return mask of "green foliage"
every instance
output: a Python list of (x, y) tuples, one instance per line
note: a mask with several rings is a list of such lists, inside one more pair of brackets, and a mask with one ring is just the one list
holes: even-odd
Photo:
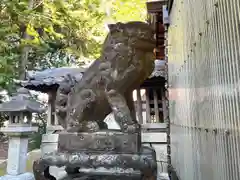
[(112, 4), (112, 12), (111, 16), (114, 20), (115, 22), (118, 21), (122, 22), (133, 21), (145, 21), (147, 16), (146, 7), (146, 1), (142, 0), (114, 0)]
[(1, 0), (0, 5), (0, 17), (1, 21), (0, 30), (0, 88), (9, 90), (13, 88), (11, 85), (13, 84), (12, 80), (19, 77), (19, 71), (23, 49), (24, 47), (28, 47), (28, 69), (32, 69), (36, 67), (46, 67), (68, 65), (70, 61), (66, 62), (59, 61), (55, 62), (53, 57), (51, 60), (46, 60), (46, 56), (54, 56), (60, 53), (62, 57), (69, 57), (71, 53), (75, 58), (76, 61), (82, 57), (93, 58), (99, 56), (101, 43), (104, 38), (104, 25), (105, 13), (101, 5), (101, 0), (65, 0), (67, 1), (56, 0)]
[[(63, 0), (0, 0), (0, 17), (1, 21), (0, 28), (0, 87), (3, 89), (14, 90), (12, 78), (18, 78), (20, 71), (23, 52), (23, 47), (28, 47), (28, 69), (33, 69), (37, 67), (41, 69), (52, 67), (56, 67), (69, 65), (73, 63), (78, 64), (79, 59), (94, 59), (98, 57), (100, 53), (100, 48), (106, 34), (105, 23), (110, 19), (115, 21), (121, 21), (144, 20), (146, 16), (145, 5), (145, 1), (141, 0)], [(109, 15), (108, 11), (112, 12)]]
[[(45, 32), (49, 34), (50, 38), (59, 41), (64, 44), (65, 49), (69, 52), (80, 56), (82, 55), (90, 57), (95, 57), (99, 54), (100, 46), (99, 46), (103, 39), (102, 37), (103, 33), (103, 24), (105, 16), (105, 12), (101, 9), (100, 4), (100, 0), (80, 0), (57, 1), (46, 0), (44, 3), (44, 8), (47, 13), (52, 15), (47, 18), (43, 15), (44, 24), (48, 24), (44, 28)], [(98, 40), (100, 36), (100, 41)]]

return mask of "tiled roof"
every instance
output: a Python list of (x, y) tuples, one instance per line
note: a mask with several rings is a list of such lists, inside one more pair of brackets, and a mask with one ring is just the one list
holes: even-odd
[[(68, 67), (60, 67), (62, 68), (57, 68), (47, 69), (43, 71), (29, 71), (28, 74), (27, 80), (23, 81), (21, 81), (21, 85), (26, 88), (29, 89), (47, 93), (50, 90), (57, 87), (67, 79), (70, 77), (71, 78), (76, 81), (79, 81), (82, 77), (83, 74), (87, 68), (77, 67), (78, 68)], [(163, 60), (157, 60), (159, 59), (155, 60), (155, 66), (154, 70), (149, 78), (158, 77), (165, 77), (165, 61)]]
[(71, 78), (74, 80), (79, 81), (82, 77), (83, 73), (85, 70), (85, 68), (80, 68), (82, 67), (77, 68), (67, 67), (60, 67), (62, 68), (57, 68), (47, 69), (43, 71), (29, 71), (28, 74), (27, 80), (23, 81), (21, 81), (21, 85), (26, 88), (37, 91), (44, 92), (45, 92), (52, 88), (51, 87), (60, 85), (62, 83), (67, 79), (69, 80)]

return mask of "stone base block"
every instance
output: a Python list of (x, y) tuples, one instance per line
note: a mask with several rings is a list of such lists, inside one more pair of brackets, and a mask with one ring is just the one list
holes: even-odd
[(16, 176), (11, 175), (7, 175), (0, 177), (0, 180), (35, 180), (34, 175), (31, 173), (23, 173), (25, 174), (21, 174)]
[(61, 133), (59, 134), (58, 143), (58, 152), (66, 152), (70, 153), (77, 152), (107, 152), (124, 153), (128, 153), (133, 154), (138, 152), (139, 150), (139, 136), (137, 133), (133, 134), (121, 133), (123, 132), (115, 131), (98, 131), (100, 132), (86, 133)]
[(52, 126), (48, 126), (47, 129), (47, 134), (52, 134), (58, 132), (60, 132), (64, 130), (62, 126), (58, 125), (54, 125)]

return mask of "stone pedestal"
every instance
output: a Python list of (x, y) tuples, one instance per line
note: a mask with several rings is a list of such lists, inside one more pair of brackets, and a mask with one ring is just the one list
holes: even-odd
[(62, 126), (58, 125), (53, 125), (51, 126), (47, 126), (47, 130), (46, 134), (44, 134), (42, 135), (42, 139), (41, 152), (42, 156), (47, 153), (49, 153), (57, 150), (58, 144), (58, 134), (56, 134), (64, 130)]
[(42, 137), (41, 151), (41, 155), (44, 156), (44, 155), (58, 150), (58, 143), (59, 135), (57, 134), (43, 134)]
[(43, 136), (42, 150), (43, 154), (41, 159), (34, 162), (33, 169), (36, 180), (49, 180), (55, 178), (48, 174), (50, 166), (66, 167), (67, 176), (63, 180), (78, 180), (87, 177), (86, 179), (99, 180), (120, 180), (124, 179), (129, 180), (145, 180), (150, 178), (156, 180), (157, 167), (155, 151), (151, 148), (147, 147), (143, 147), (139, 148), (138, 134), (129, 134), (116, 131), (100, 131), (102, 132), (84, 133), (70, 133), (62, 132), (59, 134), (49, 134)]
[(8, 155), (7, 174), (12, 175), (18, 175), (23, 173), (26, 172), (27, 153), (28, 145), (28, 139), (26, 138), (16, 137), (13, 137), (9, 138), (9, 144)]
[(19, 180), (17, 179), (26, 180), (34, 179), (32, 174), (30, 173), (26, 173), (27, 154), (28, 146), (28, 139), (29, 135), (33, 132), (35, 132), (39, 129), (37, 127), (33, 127), (29, 125), (10, 125), (10, 126), (3, 128), (1, 128), (1, 132), (5, 133), (9, 138), (8, 158), (7, 165), (7, 175), (0, 178), (0, 180), (10, 179)]

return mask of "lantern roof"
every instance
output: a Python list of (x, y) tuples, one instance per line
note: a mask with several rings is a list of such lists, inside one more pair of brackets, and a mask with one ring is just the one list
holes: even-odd
[(43, 113), (45, 110), (40, 103), (33, 99), (32, 99), (28, 90), (24, 88), (20, 88), (19, 90), (18, 88), (16, 95), (15, 95), (12, 97), (11, 97), (10, 101), (5, 102), (1, 104), (0, 105), (0, 112), (6, 112), (4, 113), (11, 112), (20, 112)]

